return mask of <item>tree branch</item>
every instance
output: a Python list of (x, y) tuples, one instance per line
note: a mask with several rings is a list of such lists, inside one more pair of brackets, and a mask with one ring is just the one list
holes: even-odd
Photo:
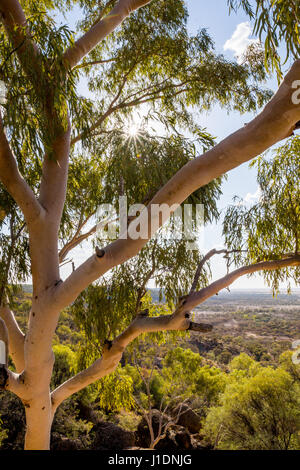
[(219, 292), (221, 290), (227, 287), (240, 277), (249, 274), (261, 271), (268, 271), (300, 266), (300, 253), (289, 257), (283, 256), (281, 260), (264, 261), (239, 268), (230, 273), (197, 292), (195, 292), (188, 296), (184, 305), (186, 311), (192, 310), (193, 308)]
[(10, 309), (7, 300), (0, 306), (0, 318), (5, 322), (7, 329), (8, 333), (8, 337), (10, 348), (9, 352), (12, 358), (18, 373), (22, 372), (24, 369), (24, 342), (25, 336), (19, 327), (19, 326), (12, 311)]
[(76, 375), (64, 383), (52, 392), (53, 413), (66, 398), (67, 398), (90, 384), (111, 373), (115, 370), (121, 358), (126, 347), (141, 334), (160, 331), (183, 331), (190, 330), (200, 332), (207, 332), (211, 330), (212, 326), (208, 324), (197, 323), (190, 321), (189, 314), (190, 310), (214, 295), (224, 288), (227, 287), (240, 277), (244, 275), (264, 270), (273, 270), (296, 266), (300, 266), (300, 254), (292, 257), (279, 260), (267, 261), (258, 263), (240, 268), (236, 270), (205, 288), (181, 298), (178, 306), (172, 315), (164, 315), (157, 317), (146, 317), (142, 314), (137, 316), (130, 326), (113, 341), (109, 343), (105, 344), (102, 357), (96, 361), (87, 369)]
[(300, 59), (294, 64), (282, 83), (277, 92), (259, 115), (245, 126), (225, 139), (211, 150), (191, 161), (178, 171), (168, 183), (157, 193), (149, 204), (134, 222), (135, 226), (139, 223), (143, 224), (147, 219), (149, 228), (148, 237), (133, 240), (128, 233), (123, 233), (119, 239), (107, 246), (104, 250), (105, 255), (100, 258), (95, 255), (91, 257), (69, 276), (65, 282), (60, 285), (53, 300), (60, 309), (64, 308), (75, 300), (81, 291), (113, 267), (122, 263), (136, 255), (153, 235), (153, 227), (161, 226), (169, 216), (161, 217), (157, 221), (157, 212), (153, 212), (154, 205), (167, 204), (170, 208), (180, 204), (197, 189), (207, 184), (214, 179), (260, 154), (277, 142), (291, 135), (300, 117), (300, 104), (294, 104), (292, 99), (294, 91), (292, 85), (300, 76)]
[(21, 6), (18, 0), (0, 0), (0, 12), (1, 18), (10, 39), (17, 53), (20, 62), (25, 72), (36, 84), (40, 74), (41, 74), (40, 57), (40, 53), (38, 47), (33, 41), (27, 26), (27, 21)]
[(132, 12), (149, 3), (152, 0), (120, 0), (108, 15), (101, 19), (85, 34), (70, 47), (65, 53), (63, 57), (64, 63), (71, 69), (73, 68), (107, 36), (117, 28)]

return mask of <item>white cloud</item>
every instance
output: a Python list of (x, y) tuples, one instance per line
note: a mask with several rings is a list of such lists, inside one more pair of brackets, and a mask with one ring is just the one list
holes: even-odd
[(251, 193), (247, 193), (247, 194), (244, 198), (244, 202), (249, 203), (251, 203), (255, 201), (258, 201), (261, 195), (261, 189), (258, 187), (256, 192), (252, 194)]
[(238, 24), (232, 36), (224, 45), (224, 51), (229, 50), (233, 51), (235, 56), (237, 59), (238, 63), (241, 63), (243, 54), (244, 54), (248, 47), (250, 45), (254, 43), (259, 43), (258, 39), (252, 39), (250, 38), (252, 31), (251, 27), (249, 22), (244, 22), (239, 24)]

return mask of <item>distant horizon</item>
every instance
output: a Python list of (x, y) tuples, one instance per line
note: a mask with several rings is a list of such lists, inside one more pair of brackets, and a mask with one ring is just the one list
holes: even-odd
[[(219, 293), (227, 293), (229, 294), (234, 291), (235, 292), (253, 292), (257, 293), (262, 292), (270, 293), (272, 296), (272, 289), (269, 287), (264, 287), (260, 288), (230, 288), (230, 292), (225, 288), (220, 290)], [(291, 289), (291, 294), (295, 294), (296, 293), (300, 295), (300, 287), (295, 287)], [(286, 288), (281, 288), (279, 291), (279, 295), (289, 295)], [(28, 287), (32, 288), (32, 284), (24, 283), (20, 285), (24, 288), (24, 287)], [(148, 287), (148, 290), (160, 290), (160, 288), (156, 287)]]

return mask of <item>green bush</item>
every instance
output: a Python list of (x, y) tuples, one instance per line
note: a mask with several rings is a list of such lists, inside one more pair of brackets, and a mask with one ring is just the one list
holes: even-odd
[(62, 383), (70, 378), (74, 373), (76, 366), (76, 355), (72, 349), (65, 345), (53, 345), (53, 351), (55, 355), (55, 363), (52, 377), (51, 386), (54, 388), (58, 386)]

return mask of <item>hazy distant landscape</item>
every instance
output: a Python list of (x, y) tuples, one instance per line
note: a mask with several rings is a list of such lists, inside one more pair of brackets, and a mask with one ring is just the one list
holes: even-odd
[[(202, 310), (203, 305), (220, 304), (231, 302), (233, 304), (239, 303), (247, 305), (250, 300), (253, 305), (263, 304), (274, 305), (300, 305), (300, 288), (293, 289), (291, 294), (283, 292), (274, 297), (270, 289), (258, 289), (254, 290), (240, 289), (242, 290), (232, 289), (230, 292), (223, 290), (217, 295), (208, 299), (201, 307)], [(150, 291), (154, 302), (159, 302), (159, 289), (152, 288)]]
[[(269, 289), (259, 290), (233, 290), (229, 292), (224, 290), (217, 295), (209, 299), (194, 310), (195, 320), (213, 324), (212, 332), (201, 335), (192, 332), (187, 344), (194, 350), (208, 358), (221, 362), (228, 363), (236, 355), (242, 352), (249, 354), (261, 362), (275, 364), (281, 353), (292, 348), (292, 342), (300, 338), (300, 289), (294, 289), (291, 294), (283, 292), (274, 297)], [(159, 302), (159, 289), (151, 289), (151, 294), (154, 302)]]

